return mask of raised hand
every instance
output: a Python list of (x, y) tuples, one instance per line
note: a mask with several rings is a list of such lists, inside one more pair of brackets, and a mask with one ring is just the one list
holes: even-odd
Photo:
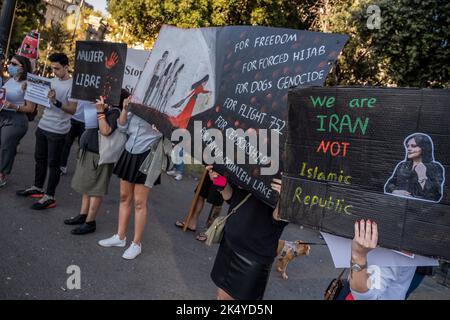
[(114, 51), (113, 51), (110, 56), (106, 58), (105, 65), (107, 69), (111, 69), (112, 68), (119, 62), (119, 58), (117, 53)]
[(366, 259), (368, 253), (375, 248), (376, 248), (378, 240), (378, 231), (377, 224), (369, 220), (365, 221), (362, 219), (360, 222), (356, 221), (354, 226), (355, 234), (351, 245), (352, 251), (352, 259), (357, 261), (360, 259)]
[(50, 100), (50, 101), (54, 103), (56, 100), (56, 94), (55, 90), (51, 89), (48, 93), (48, 97)]
[(219, 177), (220, 176), (217, 172), (213, 171), (213, 166), (211, 165), (207, 166), (206, 165), (206, 170), (208, 170), (209, 176), (211, 180), (213, 180)]
[(279, 194), (281, 194), (281, 186), (282, 182), (281, 179), (273, 179), (271, 184), (271, 188), (276, 192)]
[(130, 96), (125, 99), (124, 98), (123, 105), (123, 111), (128, 112), (129, 106), (130, 103), (132, 99), (132, 95), (130, 95)]
[(104, 102), (105, 98), (106, 97), (101, 96), (99, 97), (101, 98), (96, 100), (96, 104), (95, 104), (97, 112), (104, 112), (105, 108), (106, 108), (105, 101)]
[(426, 173), (427, 169), (425, 165), (423, 163), (419, 163), (419, 164), (415, 166), (414, 170), (416, 171), (419, 180), (424, 180), (422, 179), (426, 178)]

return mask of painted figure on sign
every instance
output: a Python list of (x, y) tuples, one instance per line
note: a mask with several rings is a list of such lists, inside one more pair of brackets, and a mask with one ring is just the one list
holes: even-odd
[(407, 137), (404, 142), (405, 150), (406, 151), (405, 160), (397, 164), (393, 174), (384, 186), (384, 193), (396, 196), (412, 198), (424, 201), (439, 202), (443, 196), (443, 191), (445, 171), (444, 167), (438, 162), (434, 160), (434, 147), (432, 139), (428, 135), (421, 133), (416, 133)]
[(192, 116), (197, 99), (200, 94), (207, 94), (211, 92), (204, 89), (209, 79), (209, 75), (207, 75), (192, 85), (191, 89), (192, 91), (183, 99), (178, 103), (171, 108), (177, 108), (183, 105), (184, 101), (188, 100), (185, 106), (181, 112), (176, 116), (169, 118), (169, 120), (174, 127), (186, 129), (188, 125), (189, 121)]
[(150, 100), (150, 98), (155, 87), (158, 82), (159, 78), (160, 78), (165, 67), (167, 57), (168, 57), (169, 52), (165, 51), (162, 56), (162, 57), (157, 63), (154, 68), (152, 77), (150, 81), (150, 83), (145, 93), (143, 103), (147, 105)]

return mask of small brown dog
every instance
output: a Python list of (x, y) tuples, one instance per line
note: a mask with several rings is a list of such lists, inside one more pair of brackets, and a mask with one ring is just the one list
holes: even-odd
[(303, 255), (309, 255), (311, 249), (310, 245), (302, 243), (299, 239), (293, 242), (284, 240), (279, 240), (278, 245), (277, 251), (278, 259), (276, 267), (277, 267), (277, 271), (281, 273), (283, 279), (288, 279), (288, 276), (286, 272), (287, 267), (288, 263), (298, 256)]

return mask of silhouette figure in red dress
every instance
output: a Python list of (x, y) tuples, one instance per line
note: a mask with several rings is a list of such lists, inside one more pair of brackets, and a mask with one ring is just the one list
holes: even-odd
[(192, 90), (188, 95), (188, 96), (183, 99), (171, 108), (179, 108), (183, 104), (186, 99), (189, 99), (181, 113), (176, 116), (169, 117), (169, 120), (172, 126), (184, 129), (186, 129), (193, 112), (197, 98), (199, 94), (206, 94), (211, 92), (204, 89), (209, 78), (209, 75), (207, 75), (197, 82), (192, 85), (191, 90)]

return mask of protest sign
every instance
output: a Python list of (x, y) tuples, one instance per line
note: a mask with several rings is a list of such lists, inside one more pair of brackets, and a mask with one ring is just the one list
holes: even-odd
[(27, 73), (27, 87), (24, 98), (26, 100), (49, 108), (51, 107), (50, 102), (48, 98), (48, 94), (51, 89), (51, 84), (50, 79), (34, 75), (35, 74)]
[(22, 43), (17, 52), (17, 54), (25, 57), (31, 60), (34, 60), (38, 59), (38, 51), (40, 38), (40, 34), (39, 33), (35, 31), (30, 31), (32, 32), (27, 33), (22, 42)]
[(145, 64), (149, 57), (151, 51), (138, 50), (129, 48), (127, 51), (127, 55), (124, 76), (122, 86), (122, 88), (126, 89), (128, 92), (132, 93), (144, 69)]
[(289, 95), (289, 111), (288, 138), (286, 146), (282, 202), (281, 209), (282, 217), (294, 223), (312, 227), (341, 236), (352, 238), (354, 234), (354, 221), (361, 219), (369, 219), (378, 223), (380, 245), (393, 249), (410, 251), (418, 254), (439, 256), (450, 258), (450, 189), (448, 182), (450, 177), (450, 127), (444, 115), (450, 112), (450, 90), (424, 89), (346, 87), (324, 88), (293, 89)]
[[(270, 188), (271, 179), (282, 169), (282, 161), (278, 158), (286, 137), (287, 103), (287, 92), (290, 87), (301, 86), (322, 85), (332, 65), (342, 49), (347, 39), (345, 35), (266, 27), (238, 26), (215, 28), (186, 29), (164, 26), (160, 32), (144, 71), (136, 87), (131, 110), (154, 124), (168, 137), (175, 128), (187, 129), (191, 134), (200, 133), (206, 146), (206, 157), (215, 161), (215, 169), (237, 184), (253, 193), (268, 204), (275, 205), (277, 198)], [(184, 149), (198, 160), (205, 161), (203, 154), (192, 150), (193, 145), (183, 144)], [(246, 138), (244, 134), (250, 134), (256, 139)], [(262, 172), (267, 166), (269, 173)], [(202, 121), (196, 127), (195, 121)]]
[(118, 105), (120, 100), (120, 95), (124, 73), (127, 50), (126, 44), (97, 41), (78, 41), (76, 44), (75, 59), (75, 71), (73, 77), (72, 94), (72, 98), (94, 102), (101, 96), (106, 96), (106, 103), (113, 105)]

